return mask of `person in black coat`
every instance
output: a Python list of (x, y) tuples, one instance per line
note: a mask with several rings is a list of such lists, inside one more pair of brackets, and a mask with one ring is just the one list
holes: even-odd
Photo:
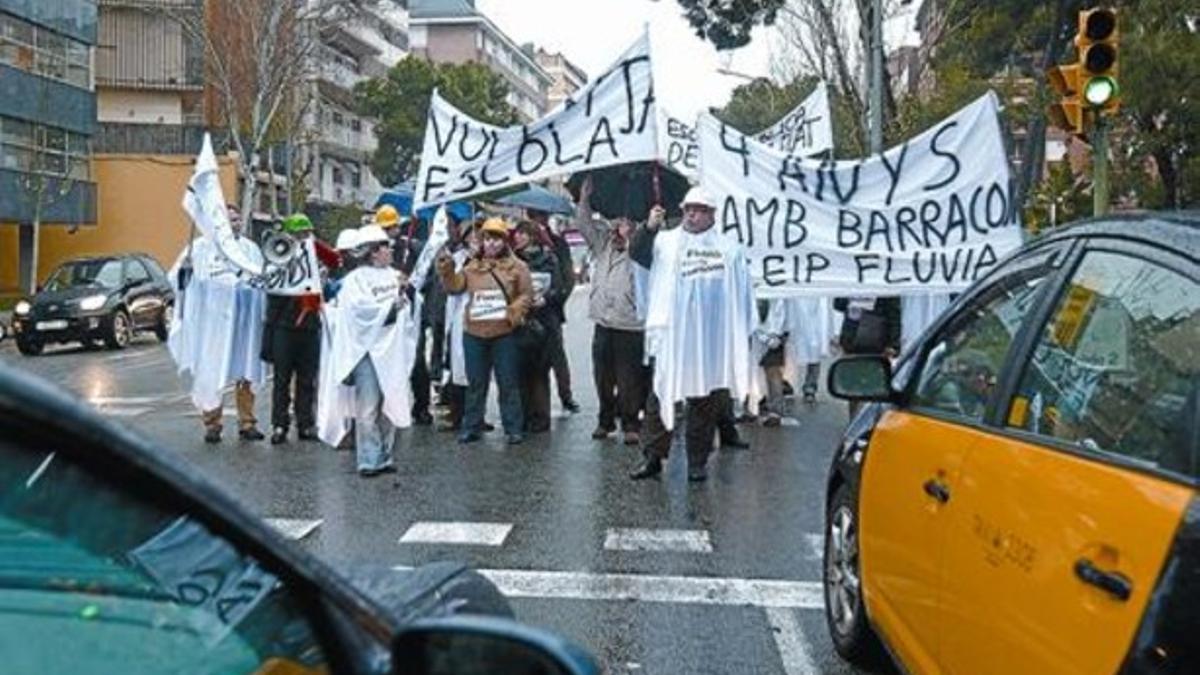
[[(551, 250), (557, 261), (563, 284), (554, 308), (558, 315), (560, 324), (566, 322), (565, 305), (572, 295), (576, 282), (574, 271), (574, 264), (569, 245), (560, 234), (553, 232), (549, 224), (549, 213), (529, 208), (527, 212), (528, 219), (540, 230), (540, 237)], [(560, 401), (564, 409), (571, 413), (577, 413), (581, 408), (574, 399), (569, 363), (562, 341), (553, 346), (554, 351), (551, 355), (551, 364), (556, 382)]]
[(550, 392), (549, 379), (555, 352), (562, 349), (562, 329), (561, 308), (562, 296), (566, 290), (566, 283), (552, 244), (536, 224), (529, 221), (522, 221), (512, 233), (512, 245), (518, 256), (528, 264), (535, 291), (533, 303), (521, 335), (521, 349), (520, 385), (526, 433), (542, 433), (550, 430)]
[[(264, 324), (262, 359), (273, 364), (272, 427), (271, 443), (276, 445), (285, 443), (292, 418), (293, 400), (293, 382), (295, 391), (294, 410), (300, 440), (315, 440), (317, 436), (315, 420), (316, 412), (316, 379), (319, 366), (322, 294), (319, 288), (312, 293), (303, 295), (284, 295), (268, 293)], [(295, 214), (283, 220), (282, 230), (301, 241), (313, 237), (313, 224), (304, 214)], [(340, 266), (340, 256), (330, 247), (317, 239), (314, 247), (322, 265), (333, 271)]]
[[(843, 297), (834, 299), (834, 309), (845, 314), (839, 338), (839, 345), (845, 354), (881, 354), (893, 359), (900, 354), (902, 336), (901, 327), (901, 303), (898, 296), (874, 298)], [(860, 406), (857, 402), (850, 402), (850, 417), (854, 417)]]

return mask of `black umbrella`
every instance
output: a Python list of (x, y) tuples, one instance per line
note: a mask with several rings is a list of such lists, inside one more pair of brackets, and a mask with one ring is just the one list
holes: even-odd
[(668, 217), (681, 216), (680, 205), (690, 187), (687, 179), (682, 175), (655, 162), (642, 162), (614, 166), (573, 174), (566, 186), (577, 202), (580, 188), (585, 177), (590, 174), (593, 181), (593, 189), (590, 201), (593, 210), (608, 218), (626, 217), (638, 222), (645, 221), (652, 206), (659, 203), (667, 209)]

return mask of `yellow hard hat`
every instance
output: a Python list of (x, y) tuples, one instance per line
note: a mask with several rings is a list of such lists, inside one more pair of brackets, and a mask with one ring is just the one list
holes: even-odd
[(374, 219), (374, 224), (384, 228), (389, 228), (398, 226), (400, 222), (400, 217), (398, 212), (394, 206), (390, 205), (383, 205), (376, 211)]
[(484, 221), (480, 229), (482, 233), (498, 234), (504, 236), (508, 235), (508, 225), (502, 218), (496, 217), (491, 217)]

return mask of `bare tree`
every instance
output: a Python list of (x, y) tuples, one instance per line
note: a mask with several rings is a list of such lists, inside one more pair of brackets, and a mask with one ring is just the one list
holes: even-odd
[(231, 144), (238, 154), (239, 170), (244, 182), (241, 203), (243, 213), (252, 214), (258, 190), (258, 167), (265, 149), (275, 142), (293, 141), (303, 133), (305, 116), (314, 96), (309, 83), (321, 62), (319, 52), (328, 36), (360, 12), (366, 0), (206, 0), (204, 9), (197, 11), (195, 0), (177, 0), (178, 5), (161, 9), (204, 49), (209, 82), (214, 89), (222, 126), (227, 127)]
[[(72, 193), (78, 183), (75, 177), (75, 169), (78, 164), (88, 162), (86, 152), (79, 152), (80, 148), (73, 147), (76, 136), (65, 130), (34, 123), (29, 124), (32, 142), (26, 152), (28, 165), (20, 180), (22, 196), (30, 211), (29, 224), (32, 230), (31, 258), (27, 277), (21, 281), (26, 292), (33, 293), (37, 286), (41, 231), (44, 217), (54, 206)], [(39, 119), (46, 119), (49, 115), (49, 93), (44, 85), (39, 94)], [(71, 223), (72, 232), (79, 222)]]
[[(778, 78), (784, 81), (790, 81), (805, 75), (815, 75), (824, 79), (852, 113), (849, 117), (856, 126), (855, 135), (866, 141), (867, 86), (863, 68), (868, 52), (865, 27), (870, 0), (790, 0), (781, 10), (777, 28), (777, 43), (772, 51), (773, 67)], [(926, 26), (918, 55), (919, 79), (927, 77), (933, 54), (946, 35), (953, 31), (946, 18), (961, 0), (928, 0)], [(883, 85), (885, 117), (895, 119), (898, 93), (889, 73), (885, 67)], [(897, 16), (902, 10), (900, 0), (883, 0), (884, 22)]]

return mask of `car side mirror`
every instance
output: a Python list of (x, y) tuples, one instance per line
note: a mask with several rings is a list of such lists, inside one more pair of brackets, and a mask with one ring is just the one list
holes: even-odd
[(466, 675), (484, 672), (501, 675), (597, 675), (600, 671), (592, 658), (580, 648), (561, 637), (502, 618), (479, 616), (460, 615), (417, 621), (407, 626), (393, 641), (392, 673), (412, 675)]
[(881, 355), (855, 355), (841, 358), (834, 362), (830, 369), (828, 377), (828, 389), (831, 395), (845, 400), (860, 401), (894, 402), (897, 395), (891, 386), (892, 376), (890, 359)]

